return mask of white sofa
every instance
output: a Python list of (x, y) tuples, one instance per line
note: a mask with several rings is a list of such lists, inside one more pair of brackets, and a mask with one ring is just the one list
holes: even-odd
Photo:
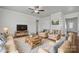
[(8, 36), (6, 44), (5, 44), (7, 52), (10, 53), (18, 53), (18, 50), (16, 48), (13, 37), (12, 36)]
[(19, 53), (29, 53), (31, 49), (31, 47), (21, 39), (22, 40), (16, 39), (15, 42), (17, 49)]

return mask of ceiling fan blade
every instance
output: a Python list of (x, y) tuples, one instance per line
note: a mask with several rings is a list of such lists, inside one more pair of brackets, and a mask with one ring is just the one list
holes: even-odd
[(46, 11), (44, 10), (38, 10), (41, 11)]
[(27, 9), (33, 10), (35, 9), (29, 8)]
[(34, 13), (34, 11), (30, 12), (33, 13)]

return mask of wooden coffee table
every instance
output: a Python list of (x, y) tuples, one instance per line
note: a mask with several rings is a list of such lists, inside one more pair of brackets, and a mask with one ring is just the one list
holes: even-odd
[(42, 38), (38, 36), (31, 37), (29, 36), (27, 37), (26, 38), (26, 42), (33, 48), (37, 46), (39, 44), (41, 44)]

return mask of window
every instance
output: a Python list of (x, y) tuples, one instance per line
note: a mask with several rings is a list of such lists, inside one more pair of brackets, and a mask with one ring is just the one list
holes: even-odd
[(69, 28), (72, 29), (73, 27), (73, 23), (71, 21), (69, 24)]

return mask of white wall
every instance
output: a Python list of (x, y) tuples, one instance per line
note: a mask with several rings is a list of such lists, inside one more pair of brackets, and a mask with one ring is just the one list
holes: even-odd
[[(8, 27), (11, 32), (14, 33), (16, 30), (16, 25), (19, 24), (24, 24), (28, 25), (28, 29), (30, 33), (35, 33), (36, 31), (36, 20), (39, 19), (39, 32), (43, 30), (44, 29), (61, 29), (65, 30), (65, 24), (64, 26), (65, 22), (65, 18), (69, 18), (70, 16), (70, 18), (74, 17), (78, 17), (78, 18), (79, 19), (79, 14), (78, 12), (65, 15), (62, 14), (64, 13), (59, 12), (55, 13), (50, 16), (42, 18), (37, 18), (33, 16), (21, 13), (13, 11), (0, 8), (0, 32), (2, 32), (4, 27)], [(56, 26), (58, 25), (52, 25), (51, 27), (51, 20), (59, 20), (60, 21), (60, 25)], [(79, 20), (78, 19), (78, 22), (79, 22)], [(79, 31), (79, 26), (78, 29)], [(62, 25), (63, 25), (63, 26), (62, 27)], [(79, 24), (78, 24), (78, 25), (79, 25)]]
[(59, 20), (59, 25), (53, 25), (52, 24), (51, 29), (56, 29), (63, 30), (64, 28), (64, 16), (62, 12), (59, 12), (51, 15), (51, 20)]
[[(64, 22), (65, 22), (63, 14), (60, 12), (56, 12), (58, 13), (55, 13), (50, 16), (43, 18), (42, 17), (42, 21), (43, 29), (49, 29), (51, 31), (53, 29), (57, 29), (64, 30), (65, 29)], [(59, 25), (52, 25), (51, 20), (59, 20)]]
[(79, 34), (79, 12), (75, 12), (73, 13), (72, 13), (65, 15), (65, 18), (69, 18), (78, 17), (78, 36)]
[(42, 30), (45, 29), (50, 29), (51, 21), (51, 16), (47, 16), (49, 17), (45, 17), (41, 19), (42, 21), (41, 22), (42, 26)]
[(41, 18), (39, 18), (38, 28), (38, 32), (44, 31), (43, 30), (43, 19)]
[(13, 34), (16, 30), (16, 25), (19, 24), (24, 24), (28, 25), (28, 29), (30, 33), (35, 33), (36, 31), (36, 17), (35, 17), (25, 14), (13, 11), (0, 8), (0, 31), (2, 32), (4, 27), (8, 27), (9, 28), (9, 32), (10, 30)]
[[(57, 12), (59, 13), (55, 13), (50, 16), (42, 18), (42, 24), (41, 22), (42, 26), (42, 30), (45, 29), (52, 29), (50, 30), (55, 29), (60, 29), (65, 31), (65, 18), (69, 18), (78, 17), (78, 34), (79, 32), (79, 12), (70, 13), (65, 15), (61, 12)], [(58, 25), (51, 25), (51, 20), (59, 20), (60, 24)]]

